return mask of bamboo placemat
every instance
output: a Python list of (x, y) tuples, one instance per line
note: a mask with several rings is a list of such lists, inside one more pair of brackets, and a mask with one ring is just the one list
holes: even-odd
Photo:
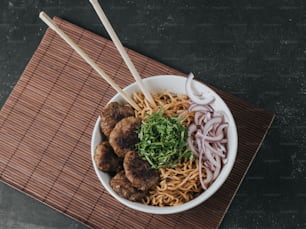
[[(90, 144), (92, 129), (101, 110), (107, 102), (116, 92), (103, 80), (61, 39), (52, 30), (48, 29), (45, 34), (40, 44), (14, 89), (1, 110), (0, 121), (0, 178), (4, 182), (61, 212), (91, 227), (107, 228), (215, 228), (219, 226), (242, 180), (257, 152), (273, 119), (273, 114), (264, 111), (227, 93), (214, 88), (222, 97), (229, 106), (237, 123), (239, 139), (239, 147), (237, 160), (229, 178), (218, 192), (206, 202), (195, 208), (186, 212), (172, 215), (152, 215), (128, 209), (119, 203), (106, 192), (98, 180), (94, 172), (90, 155)], [(56, 23), (70, 36), (122, 87), (132, 83), (133, 79), (114, 46), (110, 41), (85, 30), (59, 18), (55, 18)], [(173, 74), (182, 75), (182, 73), (133, 51), (128, 50), (140, 74), (145, 77), (153, 75), (166, 74)]]

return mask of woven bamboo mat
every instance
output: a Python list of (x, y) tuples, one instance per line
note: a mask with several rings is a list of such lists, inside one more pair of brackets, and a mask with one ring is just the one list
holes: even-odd
[[(229, 106), (237, 123), (239, 139), (238, 157), (232, 172), (229, 178), (218, 192), (206, 202), (199, 206), (186, 212), (172, 215), (152, 215), (128, 209), (119, 203), (106, 192), (98, 180), (93, 169), (90, 154), (90, 141), (94, 124), (101, 110), (109, 99), (115, 94), (114, 90), (103, 80), (60, 38), (48, 28), (40, 44), (10, 96), (2, 108), (0, 118), (0, 177), (2, 181), (31, 196), (53, 208), (91, 227), (104, 228), (179, 228), (215, 228), (219, 226), (242, 180), (257, 152), (273, 119), (273, 114), (261, 110), (235, 97), (215, 88)], [(113, 45), (110, 41), (69, 23), (59, 18), (55, 18), (58, 25), (70, 36), (122, 87), (126, 86), (133, 81), (127, 68)], [(132, 60), (143, 77), (162, 74), (183, 74), (133, 51), (129, 50)]]

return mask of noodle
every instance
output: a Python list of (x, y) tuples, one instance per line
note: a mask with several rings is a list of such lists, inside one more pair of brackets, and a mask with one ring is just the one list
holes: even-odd
[(163, 92), (165, 93), (154, 94), (153, 97), (154, 100), (157, 105), (156, 107), (153, 106), (147, 101), (142, 93), (134, 93), (133, 98), (134, 100), (140, 108), (139, 111), (135, 111), (135, 116), (141, 118), (142, 120), (146, 120), (147, 116), (159, 111), (161, 108), (165, 115), (169, 117), (174, 116), (178, 116), (182, 119), (184, 126), (189, 126), (193, 122), (194, 116), (194, 112), (188, 112), (188, 108), (190, 104), (190, 100), (188, 96), (184, 95), (176, 95), (170, 92)]
[[(198, 160), (191, 161), (186, 159), (184, 162), (180, 163), (174, 168), (163, 168), (159, 170), (161, 179), (160, 184), (153, 190), (149, 194), (143, 202), (148, 205), (159, 206), (177, 206), (189, 201), (195, 197), (195, 194), (199, 194), (201, 191), (201, 186), (199, 178)], [(203, 171), (201, 176), (206, 176), (205, 171)]]
[[(175, 206), (180, 205), (191, 200), (202, 191), (199, 175), (199, 164), (197, 159), (193, 160), (186, 159), (174, 167), (170, 168), (163, 168), (159, 169), (160, 175), (160, 183), (155, 189), (151, 190), (143, 201), (144, 204), (156, 206)], [(146, 120), (147, 116), (159, 111), (161, 109), (167, 117), (176, 116), (181, 118), (183, 123), (187, 128), (194, 120), (194, 112), (189, 112), (188, 109), (191, 103), (189, 97), (185, 95), (177, 95), (170, 92), (163, 92), (165, 93), (154, 94), (153, 98), (157, 105), (156, 107), (153, 106), (147, 101), (142, 93), (134, 93), (133, 98), (136, 103), (140, 107), (139, 111), (135, 111), (135, 116), (141, 118), (142, 120)], [(205, 168), (202, 168), (202, 172), (203, 180), (206, 176)]]

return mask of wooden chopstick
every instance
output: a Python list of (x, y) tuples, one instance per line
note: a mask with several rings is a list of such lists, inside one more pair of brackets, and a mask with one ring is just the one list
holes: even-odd
[(138, 110), (140, 109), (138, 105), (121, 89), (119, 85), (114, 82), (94, 61), (75, 43), (62, 31), (46, 13), (42, 11), (41, 13), (40, 11), (39, 17), (53, 30), (63, 39), (84, 59), (91, 67), (119, 93), (134, 109)]
[(123, 46), (114, 30), (105, 14), (98, 1), (96, 0), (89, 0), (95, 10), (101, 21), (111, 38), (120, 54), (128, 67), (140, 89), (148, 101), (150, 103), (155, 106), (156, 106), (155, 101), (154, 101), (152, 96), (143, 83), (143, 82), (138, 72)]

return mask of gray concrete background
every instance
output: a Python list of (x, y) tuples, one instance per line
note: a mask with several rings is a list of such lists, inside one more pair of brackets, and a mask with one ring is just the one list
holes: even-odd
[[(124, 1), (101, 1), (104, 9), (124, 45), (183, 72), (193, 72), (200, 79), (276, 114), (276, 118), (270, 131), (247, 174), (220, 228), (306, 228), (306, 125), (305, 118), (306, 96), (306, 78), (305, 74), (306, 52), (306, 12), (304, 0), (237, 1), (232, 0), (224, 1), (195, 0), (191, 1), (143, 1), (128, 0)], [(46, 27), (38, 18), (39, 11), (44, 10), (51, 16), (58, 16), (103, 36), (107, 35), (87, 0), (9, 0), (1, 0), (0, 5), (0, 104), (3, 105), (44, 34)], [(0, 182), (0, 228), (51, 228), (85, 228), (85, 226), (44, 205)]]

